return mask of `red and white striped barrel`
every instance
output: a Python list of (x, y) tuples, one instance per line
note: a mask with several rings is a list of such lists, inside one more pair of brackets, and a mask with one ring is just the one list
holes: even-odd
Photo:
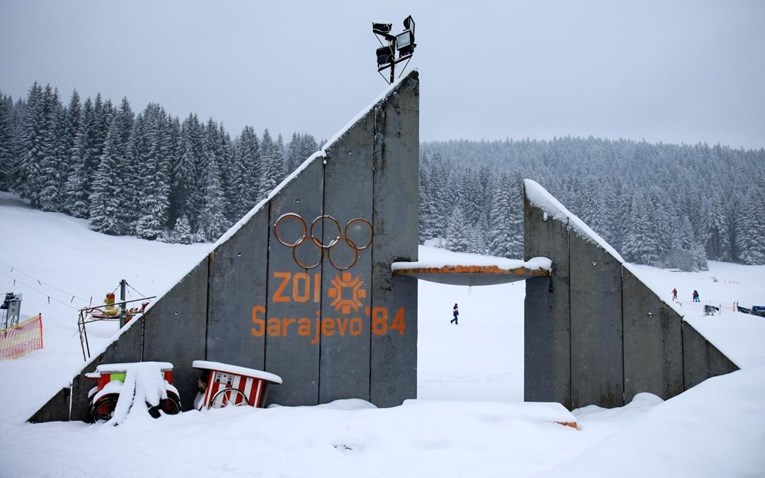
[(192, 364), (193, 368), (207, 370), (207, 385), (199, 408), (206, 408), (246, 404), (255, 407), (260, 407), (264, 406), (267, 388), (270, 383), (282, 384), (282, 379), (277, 375), (262, 371), (224, 363), (196, 360)]

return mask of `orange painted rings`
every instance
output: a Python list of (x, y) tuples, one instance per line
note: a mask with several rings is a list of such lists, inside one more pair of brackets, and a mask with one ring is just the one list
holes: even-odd
[[(373, 239), (373, 229), (371, 224), (368, 220), (361, 218), (352, 218), (342, 229), (338, 220), (329, 215), (322, 215), (315, 218), (309, 227), (301, 216), (295, 213), (285, 213), (277, 219), (274, 225), (274, 235), (278, 242), (285, 246), (292, 248), (292, 255), (297, 265), (306, 270), (316, 268), (321, 264), (325, 251), (331, 265), (338, 270), (347, 270), (354, 266), (358, 260), (359, 252), (370, 247)], [(298, 257), (297, 249), (311, 244), (318, 249), (318, 261), (307, 263)], [(337, 264), (338, 259), (333, 256), (333, 252), (338, 246), (347, 247), (352, 251), (352, 258), (347, 265)], [(298, 226), (298, 233), (293, 235), (297, 238), (285, 237), (289, 235), (280, 230), (286, 223), (295, 221)], [(331, 238), (325, 243), (318, 235)], [(321, 226), (321, 233), (317, 231), (317, 226)], [(334, 233), (327, 232), (334, 228)], [(364, 239), (363, 234), (369, 236)]]

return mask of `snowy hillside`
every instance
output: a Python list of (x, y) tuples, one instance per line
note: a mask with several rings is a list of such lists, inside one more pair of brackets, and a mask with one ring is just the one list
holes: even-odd
[[(699, 273), (671, 272), (643, 266), (632, 267), (660, 295), (669, 299), (671, 289), (677, 287), (682, 313), (742, 367), (741, 371), (709, 380), (668, 402), (643, 393), (624, 408), (606, 410), (590, 406), (570, 413), (553, 404), (523, 404), (523, 283), (469, 288), (420, 282), (419, 316), (418, 399), (390, 409), (379, 409), (358, 399), (311, 407), (234, 408), (186, 413), (154, 419), (143, 413), (132, 413), (121, 426), (69, 422), (29, 425), (24, 421), (84, 366), (77, 331), (77, 310), (91, 302), (98, 303), (125, 278), (132, 294), (152, 296), (164, 293), (208, 252), (212, 245), (172, 245), (93, 233), (85, 222), (62, 215), (31, 210), (13, 196), (0, 194), (0, 220), (5, 227), (0, 239), (0, 292), (23, 293), (22, 315), (43, 314), (45, 348), (15, 360), (0, 360), (0, 477), (166, 477), (171, 476), (262, 477), (459, 477), (667, 476), (676, 477), (760, 476), (765, 467), (765, 419), (760, 411), (765, 400), (765, 320), (733, 312), (733, 304), (765, 305), (765, 267), (710, 262), (710, 271)], [(97, 353), (118, 330), (114, 322), (89, 329), (92, 352)], [(720, 316), (703, 317), (703, 304), (720, 305)], [(460, 304), (460, 325), (450, 325), (452, 304)], [(419, 259), (436, 258), (442, 251), (422, 247)], [(577, 420), (579, 431), (556, 423), (567, 416)], [(701, 293), (701, 303), (692, 303), (689, 296), (694, 288)]]

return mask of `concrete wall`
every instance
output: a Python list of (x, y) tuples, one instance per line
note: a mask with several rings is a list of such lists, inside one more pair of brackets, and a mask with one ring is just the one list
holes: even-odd
[(550, 278), (527, 279), (524, 312), (524, 392), (526, 401), (551, 401), (566, 404), (571, 403), (571, 372), (570, 286), (569, 236), (567, 223), (547, 218), (542, 209), (530, 207), (525, 196), (524, 258), (547, 257), (552, 259), (552, 273)]
[[(190, 409), (197, 390), (197, 372), (190, 364), (197, 359), (223, 362), (279, 374), (284, 384), (269, 389), (268, 402), (286, 405), (312, 405), (342, 398), (360, 398), (381, 406), (394, 406), (416, 396), (417, 348), (417, 279), (392, 276), (391, 261), (417, 261), (419, 142), (419, 75), (414, 71), (391, 88), (385, 96), (359, 115), (356, 121), (275, 190), (270, 200), (248, 215), (231, 234), (140, 318), (129, 324), (118, 339), (74, 377), (71, 388), (62, 389), (29, 420), (33, 422), (87, 418), (88, 391), (95, 383), (83, 377), (99, 364), (151, 360), (174, 363), (174, 384), (179, 390), (184, 410)], [(301, 222), (305, 224), (305, 239), (297, 245), (303, 233)]]
[[(525, 333), (524, 395), (526, 401), (556, 401), (572, 409), (592, 404), (605, 407), (623, 406), (639, 392), (650, 392), (666, 400), (710, 377), (737, 370), (735, 364), (704, 338), (636, 277), (609, 246), (546, 192), (540, 193), (537, 183), (527, 181), (524, 200), (525, 236), (524, 256), (526, 260), (539, 256), (550, 257), (553, 266), (551, 278), (538, 278), (527, 280), (525, 304)], [(530, 199), (529, 186), (533, 193)]]

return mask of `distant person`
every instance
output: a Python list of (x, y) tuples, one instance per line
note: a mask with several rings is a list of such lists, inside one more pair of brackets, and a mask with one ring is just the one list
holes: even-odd
[(451, 323), (455, 323), (453, 324), (458, 325), (458, 320), (459, 312), (458, 305), (456, 302), (453, 307), (453, 319), (449, 322)]
[(676, 288), (673, 288), (672, 292), (672, 300), (677, 300), (677, 292)]
[(694, 290), (692, 294), (693, 302), (700, 302), (700, 298), (699, 294), (697, 290)]

